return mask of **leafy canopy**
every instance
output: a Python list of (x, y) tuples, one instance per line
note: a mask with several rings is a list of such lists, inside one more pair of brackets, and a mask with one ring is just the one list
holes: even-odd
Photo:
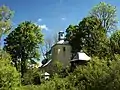
[(13, 11), (9, 9), (10, 8), (4, 5), (0, 7), (0, 41), (2, 37), (2, 36), (8, 33), (8, 32), (11, 28), (11, 20), (13, 15)]
[[(19, 24), (17, 28), (14, 28), (16, 29), (12, 31), (5, 40), (6, 41), (5, 44), (5, 50), (9, 53), (11, 54), (13, 63), (14, 63), (16, 68), (18, 68), (18, 64), (22, 65), (21, 66), (21, 70), (24, 70), (26, 69), (27, 60), (31, 60), (30, 61), (37, 59), (35, 60), (39, 60), (39, 56), (40, 56), (38, 49), (39, 51), (39, 46), (42, 42), (43, 40), (43, 36), (41, 32), (41, 28), (40, 30), (39, 26), (36, 25), (29, 21), (24, 21), (26, 22), (21, 22), (23, 23)], [(20, 71), (22, 72), (24, 71)]]
[(95, 54), (93, 55), (100, 53), (102, 50), (102, 48), (105, 48), (105, 44), (103, 43), (107, 42), (107, 40), (104, 27), (101, 25), (101, 21), (97, 18), (92, 16), (91, 17), (87, 17), (82, 20), (79, 24), (80, 25), (74, 25), (76, 26), (70, 25), (66, 30), (66, 37), (70, 44), (71, 44), (73, 52), (75, 52), (75, 53), (80, 51), (81, 50), (85, 50), (87, 54), (88, 53), (90, 55)]
[(116, 17), (117, 19), (116, 11), (117, 11), (115, 6), (113, 6), (110, 4), (108, 4), (104, 2), (100, 2), (98, 5), (94, 6), (90, 13), (91, 16), (94, 16), (101, 20), (102, 22), (103, 27), (106, 29), (106, 33), (109, 32), (113, 32), (111, 31), (115, 30), (117, 21)]
[(115, 32), (111, 35), (110, 39), (112, 48), (112, 50), (113, 52), (117, 54), (120, 54), (120, 31), (119, 30)]
[(11, 58), (10, 55), (3, 51), (1, 52), (0, 53), (0, 90), (9, 90), (7, 89), (13, 90), (20, 85), (20, 75), (15, 68), (15, 67), (12, 66), (10, 62)]

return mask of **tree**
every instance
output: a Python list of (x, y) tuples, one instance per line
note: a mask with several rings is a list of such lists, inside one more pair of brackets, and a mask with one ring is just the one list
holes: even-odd
[[(69, 25), (67, 29), (66, 30), (66, 40), (69, 41), (69, 42), (72, 47), (72, 52), (77, 52), (81, 50), (82, 48), (82, 42), (81, 38), (82, 36), (81, 30), (79, 30), (79, 26), (77, 25)], [(80, 35), (76, 35), (78, 34), (77, 31), (78, 31)]]
[(101, 21), (97, 18), (93, 16), (89, 17), (87, 17), (82, 20), (79, 24), (80, 25), (76, 25), (74, 26), (70, 25), (66, 30), (66, 37), (70, 44), (71, 44), (73, 52), (75, 53), (81, 51), (79, 50), (83, 50), (90, 55), (94, 55), (98, 54), (97, 55), (105, 49), (106, 47), (105, 43), (107, 43), (107, 39), (105, 34), (105, 30), (103, 26), (101, 25)]
[(119, 90), (120, 88), (120, 78), (119, 73), (120, 75), (120, 69), (119, 71), (120, 67), (120, 60), (119, 62), (120, 55), (116, 55), (117, 62), (116, 60), (110, 61), (109, 58), (104, 59), (100, 59), (97, 57), (93, 57), (91, 61), (86, 65), (84, 65), (77, 67), (73, 73), (69, 76), (68, 75), (69, 79), (68, 82), (73, 84), (72, 85), (77, 89), (82, 90)]
[(111, 49), (113, 50), (110, 50), (114, 53), (112, 54), (120, 54), (120, 30), (117, 31), (116, 31), (111, 35), (110, 39), (111, 43), (110, 41), (111, 45)]
[(43, 46), (42, 44), (41, 47), (40, 47), (42, 55), (44, 59), (42, 62), (42, 64), (44, 64), (48, 62), (50, 59), (51, 61), (52, 56), (51, 58), (52, 51), (51, 53), (52, 45), (53, 45), (57, 43), (57, 38), (58, 40), (57, 35), (58, 34), (54, 34), (52, 38), (48, 37), (50, 38), (46, 37), (48, 38), (45, 38)]
[(97, 18), (93, 16), (91, 17), (87, 17), (82, 20), (79, 24), (79, 28), (82, 32), (82, 37), (81, 37), (83, 45), (82, 49), (88, 54), (91, 56), (93, 55), (97, 56), (96, 55), (100, 57), (106, 55), (107, 51), (107, 47), (108, 41), (106, 36), (104, 27), (101, 25), (101, 20), (100, 20)]
[(115, 29), (117, 21), (116, 18), (116, 7), (111, 5), (104, 2), (101, 2), (93, 8), (90, 13), (91, 16), (94, 16), (101, 20), (102, 22), (103, 27), (106, 29), (106, 33), (109, 32), (113, 31)]
[(0, 7), (0, 47), (2, 43), (2, 41), (1, 40), (3, 35), (7, 34), (8, 32), (11, 28), (11, 20), (13, 15), (13, 11), (12, 11), (6, 6), (4, 5)]
[(19, 24), (17, 28), (15, 28), (15, 30), (11, 32), (5, 40), (5, 47), (4, 47), (7, 52), (10, 53), (11, 57), (12, 55), (12, 61), (17, 69), (18, 70), (19, 68), (18, 67), (20, 63), (21, 73), (23, 77), (24, 72), (26, 72), (27, 64), (26, 64), (28, 60), (32, 61), (35, 60), (39, 60), (39, 55), (40, 57), (39, 50), (38, 52), (39, 47), (43, 40), (43, 36), (41, 32), (41, 28), (40, 30), (39, 26), (36, 25), (29, 21), (24, 21), (26, 22), (21, 22), (23, 23)]
[(52, 39), (48, 38), (47, 37), (44, 41), (44, 45), (41, 45), (41, 49), (42, 55), (44, 58), (45, 59), (50, 59), (50, 57), (51, 51), (50, 53), (53, 42)]

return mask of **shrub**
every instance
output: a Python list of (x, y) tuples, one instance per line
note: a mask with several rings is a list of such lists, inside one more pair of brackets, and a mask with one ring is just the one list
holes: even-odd
[(28, 70), (27, 71), (24, 75), (23, 78), (23, 85), (36, 85), (41, 84), (41, 71), (38, 69), (36, 68), (32, 68)]
[(16, 71), (15, 67), (13, 67), (10, 63), (10, 56), (6, 53), (2, 54), (4, 53), (0, 53), (0, 90), (9, 90), (7, 89), (11, 90), (12, 88), (12, 90), (19, 86), (20, 84), (20, 74)]
[(69, 78), (70, 83), (72, 83), (76, 89), (81, 90), (120, 90), (120, 68), (119, 64), (120, 64), (119, 58), (118, 56), (116, 57), (117, 61), (114, 60), (110, 61), (109, 58), (107, 58), (104, 60), (101, 59), (101, 61), (99, 58), (95, 57), (86, 65), (88, 66), (83, 65), (78, 67), (77, 68), (68, 78)]

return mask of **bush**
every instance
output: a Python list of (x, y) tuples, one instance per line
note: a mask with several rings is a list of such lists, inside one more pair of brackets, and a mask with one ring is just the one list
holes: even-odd
[(57, 74), (56, 72), (50, 80), (46, 81), (45, 81), (38, 86), (36, 85), (35, 87), (34, 85), (30, 86), (31, 85), (23, 87), (22, 88), (21, 90), (120, 90), (120, 60), (119, 62), (120, 55), (115, 55), (115, 57), (116, 59), (111, 61), (111, 59), (109, 58), (104, 59), (100, 59), (97, 57), (93, 57), (91, 61), (85, 65), (81, 65), (77, 67), (74, 71), (70, 73), (65, 77), (61, 77), (60, 72)]
[(24, 75), (23, 78), (23, 85), (36, 85), (41, 84), (41, 71), (38, 69), (36, 68), (32, 68), (28, 70), (27, 71)]
[(9, 90), (7, 89), (11, 90), (12, 88), (12, 90), (19, 86), (20, 84), (20, 74), (16, 71), (15, 67), (13, 67), (10, 63), (10, 56), (6, 53), (4, 53), (4, 55), (0, 53), (0, 90)]
[(71, 85), (73, 84), (70, 84), (67, 78), (59, 78), (59, 76), (58, 75), (54, 75), (53, 79), (52, 77), (51, 80), (46, 81), (40, 85), (29, 85), (21, 87), (21, 90), (77, 90)]
[(89, 62), (87, 66), (81, 66), (77, 67), (77, 69), (68, 77), (71, 84), (72, 83), (76, 89), (83, 90), (120, 90), (120, 67), (119, 65), (120, 63), (118, 55), (116, 58), (117, 60), (116, 62), (115, 60), (109, 61), (109, 58), (104, 59), (106, 60), (101, 60), (96, 57), (95, 57)]

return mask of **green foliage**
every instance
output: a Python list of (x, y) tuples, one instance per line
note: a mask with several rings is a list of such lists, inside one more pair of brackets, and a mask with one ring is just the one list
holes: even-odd
[(94, 55), (98, 55), (103, 52), (106, 51), (107, 47), (106, 47), (108, 42), (105, 32), (104, 26), (103, 28), (101, 25), (101, 21), (95, 17), (87, 17), (83, 19), (79, 24), (80, 25), (73, 26), (71, 25), (67, 28), (66, 33), (67, 33), (66, 37), (70, 44), (71, 44), (73, 52), (78, 52), (82, 49), (91, 56)]
[(40, 70), (35, 68), (31, 69), (27, 70), (27, 71), (24, 75), (23, 80), (23, 84), (26, 85), (36, 85), (41, 83), (42, 79), (42, 75), (40, 74), (42, 74)]
[[(72, 52), (76, 52), (81, 50), (82, 48), (82, 46), (83, 44), (81, 39), (82, 35), (81, 30), (79, 30), (79, 26), (77, 25), (69, 25), (69, 26), (66, 30), (66, 41), (67, 39), (72, 47)], [(77, 45), (76, 43), (77, 41)], [(78, 33), (79, 32), (81, 33)], [(78, 36), (78, 34), (79, 34), (79, 35)]]
[(47, 72), (52, 75), (56, 73), (62, 72), (60, 71), (64, 68), (63, 67), (62, 63), (57, 60), (56, 61), (52, 61), (48, 64), (49, 65), (41, 68), (42, 70)]
[(58, 75), (54, 75), (54, 76), (55, 77), (50, 80), (45, 82), (38, 86), (32, 86), (34, 85), (30, 86), (26, 86), (21, 88), (23, 90), (77, 90), (73, 87), (71, 86), (73, 85), (68, 82), (70, 81), (67, 81), (67, 78), (59, 78)]
[(13, 11), (12, 11), (6, 6), (4, 5), (0, 7), (0, 41), (2, 37), (2, 36), (8, 33), (8, 32), (11, 28), (11, 20), (13, 15)]
[(111, 46), (113, 53), (120, 54), (120, 31), (119, 30), (115, 32), (111, 35), (110, 39), (111, 43)]
[(117, 23), (116, 16), (117, 16), (116, 13), (116, 7), (111, 5), (104, 2), (100, 2), (98, 5), (94, 6), (90, 13), (91, 16), (95, 16), (96, 17), (102, 21), (102, 24), (106, 31), (106, 33), (109, 32), (113, 31), (114, 29), (115, 31), (116, 23)]
[[(99, 78), (101, 78), (105, 76), (106, 74), (107, 76), (107, 72), (109, 69), (107, 66), (106, 61), (102, 60), (101, 61), (97, 58), (95, 58), (92, 60), (91, 61), (87, 66), (79, 66), (73, 73), (70, 77), (70, 81), (73, 82), (74, 86), (77, 86), (75, 87), (80, 89), (78, 90), (92, 90), (89, 88), (94, 87), (94, 85), (96, 82), (95, 81)], [(98, 90), (97, 88), (96, 90)]]
[(16, 70), (20, 69), (18, 68), (18, 64), (22, 65), (21, 66), (21, 71), (22, 77), (23, 75), (26, 70), (26, 66), (27, 60), (39, 60), (39, 56), (40, 56), (38, 49), (40, 44), (41, 44), (43, 40), (43, 36), (39, 27), (39, 26), (36, 25), (29, 21), (26, 21), (20, 24), (19, 25), (16, 29), (15, 27), (15, 30), (11, 32), (5, 40), (6, 41), (5, 43), (5, 47), (4, 47), (7, 52), (10, 53), (11, 57), (12, 55), (12, 62), (16, 65), (14, 66), (18, 69)]
[(61, 71), (63, 68), (63, 64), (60, 62), (56, 60), (53, 64), (54, 64), (54, 71), (55, 69), (54, 73), (57, 72), (57, 73)]
[[(90, 13), (90, 17), (86, 17), (77, 25), (69, 25), (69, 26), (66, 30), (66, 38), (69, 42), (72, 47), (72, 52), (73, 54), (82, 50), (90, 56), (93, 57), (91, 61), (84, 65), (79, 66), (72, 72), (69, 67), (63, 68), (63, 64), (57, 61), (48, 68), (45, 69), (49, 71), (50, 71), (51, 78), (48, 80), (44, 80), (42, 76), (43, 75), (40, 69), (32, 68), (31, 69), (31, 64), (36, 64), (35, 60), (39, 60), (40, 56), (39, 49), (40, 44), (43, 42), (43, 36), (39, 27), (31, 22), (30, 21), (26, 21), (19, 24), (17, 28), (11, 32), (5, 40), (5, 45), (4, 49), (8, 52), (0, 51), (0, 89), (3, 90), (38, 90), (120, 90), (120, 60), (119, 62), (120, 54), (120, 41), (120, 31), (117, 31), (112, 34), (110, 38), (107, 37), (108, 32), (115, 30), (116, 24), (117, 23), (116, 16), (116, 7), (113, 6), (109, 4), (103, 3), (105, 2), (101, 2), (93, 8)], [(12, 12), (8, 7), (4, 6), (0, 7), (0, 38), (10, 30), (11, 26), (11, 17), (13, 13)], [(45, 45), (46, 51), (46, 60), (50, 59), (51, 57), (49, 54), (49, 50), (51, 46), (51, 41), (47, 40)], [(23, 85), (26, 85), (19, 88), (20, 84), (20, 75), (17, 71), (17, 70), (21, 72), (21, 80)], [(7, 53), (11, 54), (11, 59), (10, 57)], [(44, 56), (44, 48), (42, 52)], [(16, 69), (12, 66), (13, 64), (16, 68)], [(114, 58), (111, 57), (114, 56)]]
[(119, 60), (120, 56), (118, 55), (116, 55), (116, 57), (117, 61), (114, 60), (110, 61), (109, 58), (104, 59), (106, 60), (101, 59), (101, 61), (99, 58), (95, 57), (87, 64), (87, 67), (86, 65), (82, 66), (79, 66), (69, 77), (69, 81), (74, 85), (76, 89), (83, 90), (119, 90), (120, 88), (120, 76), (119, 78), (120, 70), (119, 64), (120, 62)]
[(72, 47), (72, 52), (74, 52), (75, 53), (80, 51), (81, 50), (82, 50), (88, 54), (88, 55), (93, 56), (103, 57), (107, 55), (108, 56), (112, 55), (113, 53), (111, 48), (111, 44), (109, 38), (107, 36), (108, 32), (115, 30), (116, 24), (117, 23), (116, 16), (116, 7), (113, 6), (109, 4), (103, 3), (105, 2), (101, 2), (93, 8), (90, 13), (90, 16), (85, 18), (77, 25), (69, 25), (69, 26), (66, 30), (66, 41), (67, 39)]
[(56, 74), (61, 78), (63, 78), (69, 75), (70, 71), (70, 65), (68, 66), (64, 66), (63, 68), (63, 64), (61, 62), (58, 61), (54, 62), (53, 70), (54, 68), (53, 73), (53, 78), (55, 74), (56, 76)]
[(102, 52), (103, 52), (104, 47), (106, 50), (105, 45), (107, 43), (105, 43), (107, 39), (105, 34), (105, 30), (104, 27), (101, 26), (101, 21), (98, 19), (94, 17), (87, 17), (85, 18), (79, 23), (79, 27), (81, 31), (83, 36), (81, 37), (83, 44), (83, 50), (87, 53), (89, 53), (87, 54), (91, 56), (93, 55), (97, 55), (101, 53)]
[(54, 74), (54, 75), (50, 80), (46, 81), (40, 85), (38, 86), (28, 86), (22, 87), (22, 90), (53, 90), (119, 90), (120, 88), (120, 75), (119, 77), (120, 71), (120, 65), (119, 67), (120, 61), (119, 62), (120, 55), (115, 55), (116, 60), (112, 60), (112, 61), (108, 58), (104, 59), (100, 59), (97, 57), (92, 58), (92, 60), (86, 65), (82, 65), (77, 67), (73, 72), (69, 73), (69, 75), (65, 77), (62, 77), (58, 74)]
[(20, 86), (20, 75), (15, 68), (15, 67), (12, 66), (10, 62), (10, 58), (11, 59), (9, 55), (3, 51), (2, 52), (4, 52), (5, 55), (4, 56), (1, 52), (0, 54), (1, 55), (0, 58), (0, 90), (9, 90), (7, 89), (12, 90), (13, 90), (19, 86)]

